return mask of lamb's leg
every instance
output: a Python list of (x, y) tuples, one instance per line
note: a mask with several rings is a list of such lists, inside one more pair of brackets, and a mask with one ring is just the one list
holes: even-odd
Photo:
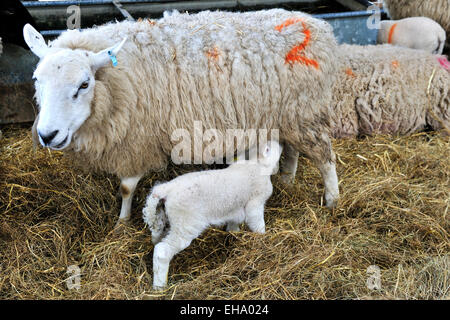
[(281, 179), (284, 183), (289, 184), (294, 183), (298, 162), (299, 152), (292, 147), (291, 145), (286, 143), (283, 148), (283, 154), (284, 156), (281, 162)]
[(299, 140), (293, 145), (295, 149), (306, 155), (319, 169), (321, 173), (324, 182), (325, 192), (324, 198), (328, 208), (334, 208), (337, 204), (339, 196), (338, 180), (336, 172), (335, 159), (335, 155), (332, 149), (330, 138), (326, 133), (322, 132), (317, 128), (307, 128), (299, 138)]
[(226, 226), (226, 231), (229, 232), (236, 232), (240, 231), (240, 228), (239, 223), (233, 222), (228, 222)]
[(122, 178), (121, 181), (120, 189), (122, 197), (122, 204), (118, 223), (116, 224), (124, 223), (128, 221), (130, 217), (131, 211), (132, 200), (134, 192), (139, 181), (142, 177), (142, 175), (138, 175), (140, 176)]
[(255, 199), (248, 202), (245, 208), (246, 219), (246, 223), (252, 232), (261, 233), (265, 233), (264, 209), (264, 202), (259, 199)]
[(240, 231), (240, 226), (239, 228), (240, 222), (238, 221), (243, 221), (245, 217), (245, 213), (244, 208), (240, 208), (231, 213), (231, 215), (233, 218), (233, 220), (228, 222), (227, 223), (226, 227), (226, 231), (231, 232), (236, 232)]
[(186, 248), (191, 242), (195, 237), (191, 237), (188, 233), (181, 230), (178, 232), (174, 232), (173, 228), (162, 241), (155, 245), (154, 249), (153, 258), (153, 290), (162, 290), (166, 287), (169, 267), (170, 262), (175, 255)]

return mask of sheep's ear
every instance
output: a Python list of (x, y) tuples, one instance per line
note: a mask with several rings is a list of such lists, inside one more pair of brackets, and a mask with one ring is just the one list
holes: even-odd
[(48, 53), (49, 49), (42, 35), (33, 27), (29, 24), (26, 24), (23, 29), (23, 33), (24, 39), (27, 44), (32, 52), (37, 56), (40, 58), (42, 58)]
[(32, 129), (32, 135), (33, 149), (34, 153), (40, 144), (38, 135), (37, 130), (37, 126), (39, 119), (39, 114), (37, 114), (35, 119), (31, 131)]
[(93, 56), (91, 60), (91, 67), (92, 67), (94, 71), (106, 65), (111, 62), (114, 67), (117, 63), (117, 59), (116, 56), (123, 46), (127, 39), (128, 38), (124, 38), (121, 42), (116, 44), (113, 46), (103, 50), (93, 55)]

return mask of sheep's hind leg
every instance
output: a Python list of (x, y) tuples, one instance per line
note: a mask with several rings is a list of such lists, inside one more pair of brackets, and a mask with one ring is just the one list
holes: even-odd
[(298, 164), (299, 152), (292, 147), (291, 145), (286, 143), (283, 148), (283, 158), (280, 165), (281, 177), (282, 182), (286, 184), (290, 184), (294, 183), (296, 173)]
[(304, 154), (317, 166), (321, 173), (324, 183), (325, 193), (324, 197), (327, 208), (333, 208), (337, 205), (339, 196), (338, 179), (336, 171), (335, 159), (335, 155), (332, 149), (330, 138), (326, 133), (322, 132), (318, 129), (310, 128), (304, 132), (304, 133), (296, 144), (294, 144), (294, 148)]
[(172, 230), (168, 232), (166, 237), (162, 239), (159, 243), (155, 245), (154, 249), (153, 258), (153, 290), (163, 290), (167, 285), (167, 281), (169, 266), (170, 262), (175, 255), (181, 251), (188, 247), (191, 242), (195, 237), (191, 237), (186, 233), (181, 230), (181, 232), (173, 232)]
[(138, 183), (142, 177), (142, 175), (138, 175), (140, 176), (122, 178), (121, 181), (120, 189), (122, 197), (122, 202), (120, 214), (119, 219), (116, 226), (120, 225), (121, 223), (125, 223), (129, 220), (131, 213), (131, 208), (134, 192)]

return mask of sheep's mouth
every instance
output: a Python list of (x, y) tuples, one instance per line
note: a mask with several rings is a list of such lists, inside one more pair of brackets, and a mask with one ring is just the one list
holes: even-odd
[(63, 141), (57, 145), (55, 146), (50, 147), (51, 149), (56, 150), (61, 150), (65, 148), (67, 144), (69, 138), (69, 134), (67, 134), (67, 135)]

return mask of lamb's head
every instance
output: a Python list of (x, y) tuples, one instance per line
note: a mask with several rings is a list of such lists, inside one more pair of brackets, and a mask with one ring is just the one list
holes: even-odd
[(282, 151), (282, 147), (277, 141), (273, 140), (271, 140), (264, 146), (262, 152), (261, 150), (261, 155), (259, 158), (259, 163), (263, 165), (267, 170), (267, 174), (271, 175), (276, 173), (278, 170), (278, 164)]
[(42, 35), (31, 26), (26, 24), (23, 31), (25, 40), (31, 51), (39, 57), (40, 61), (34, 73), (36, 93), (36, 99), (40, 109), (36, 127), (40, 143), (44, 146), (60, 151), (70, 145), (73, 135), (91, 115), (91, 103), (94, 97), (95, 73), (98, 69), (110, 63), (112, 58), (117, 54), (127, 39), (111, 47), (96, 53), (80, 49), (54, 48), (47, 46)]

